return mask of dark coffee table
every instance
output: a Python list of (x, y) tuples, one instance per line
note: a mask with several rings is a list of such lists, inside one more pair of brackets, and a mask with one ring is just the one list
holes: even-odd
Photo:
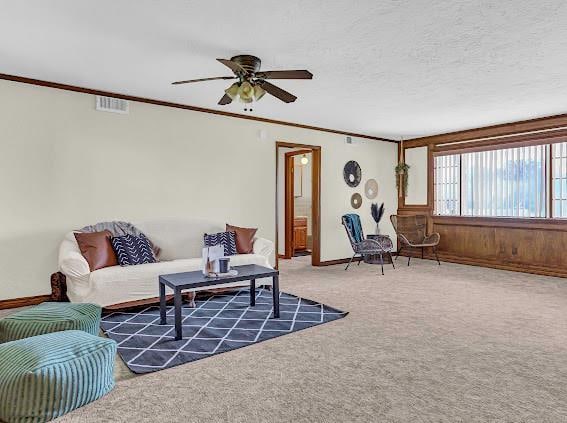
[(237, 276), (220, 277), (210, 277), (203, 275), (202, 271), (197, 271), (178, 273), (159, 276), (160, 312), (160, 324), (166, 324), (166, 298), (165, 287), (167, 286), (174, 291), (174, 302), (175, 340), (182, 340), (181, 294), (183, 290), (192, 289), (202, 287), (210, 287), (222, 284), (241, 281), (250, 281), (250, 305), (255, 306), (255, 283), (256, 279), (267, 277), (272, 277), (273, 281), (272, 291), (273, 295), (273, 318), (279, 318), (279, 271), (277, 270), (253, 264), (249, 265), (235, 266), (231, 268), (238, 271)]

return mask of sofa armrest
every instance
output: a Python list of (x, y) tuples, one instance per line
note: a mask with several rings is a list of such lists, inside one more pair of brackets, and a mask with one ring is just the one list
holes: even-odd
[(90, 274), (90, 269), (88, 263), (81, 254), (68, 254), (65, 258), (60, 259), (59, 266), (62, 273), (67, 276), (76, 277), (84, 276)]
[(72, 233), (69, 233), (62, 242), (59, 249), (59, 269), (64, 275), (72, 277), (79, 277), (87, 275), (90, 273), (90, 268), (88, 263), (81, 253)]
[(271, 241), (267, 239), (261, 238), (255, 238), (253, 246), (253, 253), (261, 255), (267, 258), (269, 258), (272, 253), (273, 253), (274, 249), (274, 243)]

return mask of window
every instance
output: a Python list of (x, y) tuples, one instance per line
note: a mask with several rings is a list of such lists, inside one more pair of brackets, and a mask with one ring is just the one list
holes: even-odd
[(562, 143), (557, 143), (552, 145), (552, 206), (553, 216), (556, 217), (567, 218), (567, 142)]
[[(436, 156), (434, 162), (434, 208), (437, 215), (487, 216), (496, 217), (544, 218), (548, 215), (547, 206), (547, 158), (549, 157), (550, 145), (529, 146), (442, 156)], [(555, 215), (567, 218), (567, 143), (563, 148), (556, 144), (552, 147), (554, 164), (560, 171), (554, 171), (554, 201)]]
[(460, 171), (460, 155), (449, 155), (447, 156), (437, 156), (434, 162), (434, 194), (436, 214), (445, 215), (460, 215), (460, 182), (461, 178)]

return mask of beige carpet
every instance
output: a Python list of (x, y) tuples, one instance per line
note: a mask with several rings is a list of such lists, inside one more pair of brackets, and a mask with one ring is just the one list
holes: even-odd
[(409, 269), (401, 258), (397, 270), (386, 267), (386, 276), (378, 276), (379, 266), (366, 265), (354, 266), (346, 273), (341, 266), (310, 268), (309, 256), (282, 262), (281, 289), (351, 312), (346, 318), (262, 343), (153, 374), (132, 377), (122, 364), (117, 371), (120, 380), (114, 390), (103, 398), (60, 419), (64, 422), (154, 422), (158, 421), (179, 422), (450, 422), (498, 421), (507, 422), (541, 421), (556, 422), (567, 421), (567, 280), (444, 263), (440, 267), (429, 261), (413, 260)]

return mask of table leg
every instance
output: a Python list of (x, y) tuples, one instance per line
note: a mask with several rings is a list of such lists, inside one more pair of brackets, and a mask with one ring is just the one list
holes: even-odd
[(273, 317), (275, 318), (279, 318), (280, 316), (279, 303), (279, 276), (274, 274), (273, 279), (273, 288), (272, 292), (273, 296)]
[(167, 324), (166, 315), (166, 301), (165, 288), (165, 284), (159, 282), (159, 286), (160, 306), (160, 324), (163, 325)]
[(250, 284), (250, 306), (255, 306), (255, 279), (251, 279)]
[(182, 340), (182, 327), (181, 310), (182, 300), (181, 293), (180, 289), (174, 289), (174, 296), (175, 330), (176, 335), (175, 340)]

